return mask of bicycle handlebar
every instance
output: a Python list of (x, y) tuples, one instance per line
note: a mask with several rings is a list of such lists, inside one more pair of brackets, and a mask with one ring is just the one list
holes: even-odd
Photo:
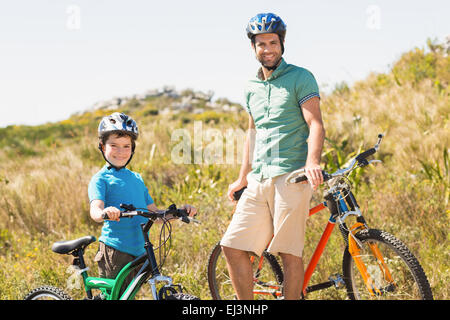
[[(377, 152), (380, 144), (383, 137), (383, 133), (378, 135), (378, 140), (374, 147), (367, 150), (359, 154), (352, 159), (349, 166), (343, 169), (340, 169), (331, 174), (323, 170), (322, 171), (323, 181), (325, 182), (333, 178), (344, 175), (354, 169), (355, 164), (357, 164), (359, 168), (369, 164), (374, 161), (380, 161), (376, 160), (367, 161), (366, 158), (372, 155)], [(302, 168), (291, 173), (286, 179), (286, 183), (296, 183), (303, 182), (308, 180), (306, 175), (301, 175), (306, 171)], [(238, 201), (246, 187), (243, 188), (233, 193), (233, 199)]]
[[(345, 169), (340, 169), (331, 174), (326, 172), (327, 171), (322, 170), (323, 180), (325, 182), (333, 178), (344, 175), (354, 169), (355, 163), (359, 167), (367, 166), (370, 162), (378, 160), (367, 161), (366, 158), (372, 155), (377, 152), (380, 144), (383, 137), (383, 133), (378, 135), (378, 140), (375, 146), (359, 154), (352, 159), (348, 167), (344, 168)], [(286, 180), (286, 182), (293, 183), (303, 182), (308, 180), (306, 175), (298, 176), (294, 178), (290, 178), (291, 175), (296, 175), (304, 173), (305, 171), (304, 169), (300, 169), (293, 172)]]
[[(165, 219), (166, 218), (170, 219), (174, 218), (178, 218), (182, 221), (186, 223), (190, 223), (191, 221), (196, 223), (200, 223), (200, 221), (189, 216), (189, 215), (186, 209), (178, 209), (174, 204), (170, 205), (168, 209), (164, 210), (152, 211), (145, 211), (137, 210), (132, 204), (126, 205), (128, 204), (120, 204), (120, 207), (126, 210), (121, 212), (119, 217), (122, 218), (122, 217), (131, 218), (135, 216), (140, 216), (151, 219), (155, 220), (159, 218)], [(109, 217), (107, 213), (103, 213), (102, 218), (108, 221)]]

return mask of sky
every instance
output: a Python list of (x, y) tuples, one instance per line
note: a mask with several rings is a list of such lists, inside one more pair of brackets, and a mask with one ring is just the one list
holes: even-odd
[(0, 109), (3, 115), (0, 119), (0, 127), (15, 124), (35, 125), (62, 120), (77, 112), (88, 109), (98, 102), (142, 93), (169, 85), (179, 90), (190, 89), (203, 92), (214, 91), (214, 99), (225, 97), (237, 103), (243, 103), (243, 92), (246, 80), (255, 75), (259, 65), (250, 46), (245, 30), (248, 20), (259, 12), (272, 12), (279, 15), (287, 26), (284, 58), (286, 62), (306, 68), (314, 74), (322, 92), (327, 92), (343, 80), (349, 84), (363, 79), (371, 72), (385, 72), (405, 52), (417, 47), (425, 48), (427, 38), (443, 40), (450, 34), (450, 0), (395, 0), (331, 0), (315, 1), (293, 0), (226, 1), (206, 0), (175, 1), (171, 0), (124, 1), (108, 0), (0, 0)]

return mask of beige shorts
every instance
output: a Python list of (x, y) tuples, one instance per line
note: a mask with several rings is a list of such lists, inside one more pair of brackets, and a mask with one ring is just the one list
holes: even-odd
[(301, 258), (303, 252), (306, 221), (308, 217), (310, 202), (312, 195), (312, 189), (310, 185), (300, 183), (285, 185), (285, 179), (289, 173), (277, 177), (266, 179), (260, 182), (248, 175), (248, 184), (237, 205), (232, 219), (221, 241), (220, 245), (250, 252), (260, 256), (266, 247), (271, 254), (287, 253)]

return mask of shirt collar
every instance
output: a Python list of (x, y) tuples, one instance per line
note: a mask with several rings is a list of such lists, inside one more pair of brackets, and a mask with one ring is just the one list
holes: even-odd
[(117, 168), (111, 167), (110, 168), (110, 164), (106, 163), (103, 167), (103, 170), (109, 173), (117, 173), (126, 171), (127, 170), (123, 170), (121, 169), (125, 169), (127, 168), (122, 168), (119, 170), (115, 169)]

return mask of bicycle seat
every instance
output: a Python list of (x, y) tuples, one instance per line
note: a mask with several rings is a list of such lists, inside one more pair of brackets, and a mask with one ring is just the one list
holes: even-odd
[(91, 243), (96, 241), (96, 238), (93, 236), (85, 236), (80, 238), (72, 240), (55, 242), (52, 247), (52, 251), (56, 253), (63, 254), (69, 253), (70, 252), (76, 249), (83, 248), (87, 246)]

